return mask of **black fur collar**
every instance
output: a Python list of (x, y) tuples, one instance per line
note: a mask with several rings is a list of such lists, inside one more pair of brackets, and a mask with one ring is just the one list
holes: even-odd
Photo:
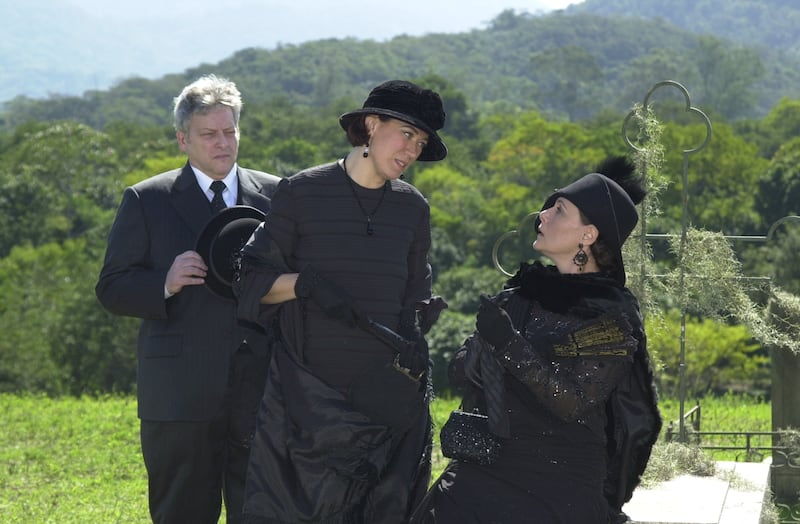
[(545, 309), (561, 314), (572, 313), (582, 316), (593, 316), (588, 312), (600, 313), (609, 308), (619, 308), (626, 309), (633, 297), (618, 281), (604, 274), (597, 273), (583, 274), (560, 274), (555, 266), (545, 266), (538, 261), (531, 264), (521, 263), (519, 271), (507, 281), (506, 288), (517, 288), (520, 295), (538, 302)]

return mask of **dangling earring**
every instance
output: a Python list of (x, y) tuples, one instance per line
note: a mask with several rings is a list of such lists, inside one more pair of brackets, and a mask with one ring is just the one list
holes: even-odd
[(579, 272), (582, 272), (584, 268), (588, 261), (588, 254), (583, 250), (584, 245), (581, 243), (579, 243), (578, 246), (579, 247), (578, 252), (574, 255), (573, 259), (573, 263), (578, 267)]
[(363, 154), (362, 153), (363, 158), (367, 158), (369, 155), (369, 145), (367, 144), (364, 149)]

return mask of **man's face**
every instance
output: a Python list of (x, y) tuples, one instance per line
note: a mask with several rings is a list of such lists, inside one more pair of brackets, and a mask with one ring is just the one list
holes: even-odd
[(213, 179), (223, 179), (230, 171), (237, 158), (239, 139), (239, 130), (234, 120), (233, 110), (225, 106), (219, 106), (204, 114), (197, 113), (192, 116), (189, 125), (188, 133), (177, 132), (177, 139), (181, 150), (187, 154), (189, 163)]

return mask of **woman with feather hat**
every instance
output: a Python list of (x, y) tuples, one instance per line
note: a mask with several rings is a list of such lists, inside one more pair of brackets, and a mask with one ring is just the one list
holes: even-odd
[(661, 426), (642, 320), (636, 298), (627, 287), (621, 248), (638, 221), (636, 206), (646, 195), (642, 179), (626, 157), (611, 157), (602, 166), (549, 196), (536, 219), (537, 239), (532, 246), (554, 264), (524, 263), (497, 296), (482, 296), (475, 330), (455, 356), (449, 367), (450, 382), (463, 393), (462, 404), (442, 429), (442, 450), (452, 459), (414, 514), (411, 523), (487, 523), (588, 524), (627, 521), (622, 509), (639, 481)]

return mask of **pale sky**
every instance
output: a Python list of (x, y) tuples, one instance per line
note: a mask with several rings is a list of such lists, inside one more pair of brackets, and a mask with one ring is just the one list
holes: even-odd
[(415, 36), (435, 32), (452, 33), (484, 28), (489, 21), (506, 9), (538, 14), (580, 3), (584, 0), (404, 0), (385, 2), (362, 0), (228, 0), (145, 0), (109, 2), (105, 0), (65, 0), (100, 18), (134, 21), (184, 17), (193, 21), (199, 15), (206, 15), (205, 20), (219, 30), (223, 21), (230, 20), (230, 39), (241, 42), (239, 48), (248, 46), (273, 47), (276, 43), (293, 44), (316, 39), (351, 37), (362, 39), (386, 40), (401, 34)]
[[(68, 26), (59, 31), (57, 15), (52, 35), (73, 34), (76, 30), (87, 37), (81, 45), (95, 48), (89, 67), (95, 62), (97, 69), (85, 71), (87, 63), (73, 64), (69, 46), (59, 47), (52, 38), (36, 40), (49, 48), (38, 54), (57, 58), (57, 65), (50, 64), (44, 74), (51, 82), (17, 82), (0, 91), (0, 102), (21, 94), (39, 98), (51, 94), (79, 94), (88, 89), (100, 90), (131, 76), (158, 78), (166, 74), (177, 73), (205, 64), (217, 63), (246, 48), (273, 49), (280, 45), (297, 45), (308, 41), (351, 38), (384, 42), (401, 35), (414, 37), (434, 33), (460, 33), (486, 29), (489, 23), (505, 10), (540, 15), (575, 4), (580, 4), (585, 0), (392, 0), (388, 1), (348, 0), (26, 0), (26, 6), (38, 12), (73, 7), (80, 11), (63, 17), (65, 24), (85, 24), (85, 27)], [(72, 67), (82, 65), (79, 76), (70, 76)], [(23, 69), (26, 62), (17, 60)]]

